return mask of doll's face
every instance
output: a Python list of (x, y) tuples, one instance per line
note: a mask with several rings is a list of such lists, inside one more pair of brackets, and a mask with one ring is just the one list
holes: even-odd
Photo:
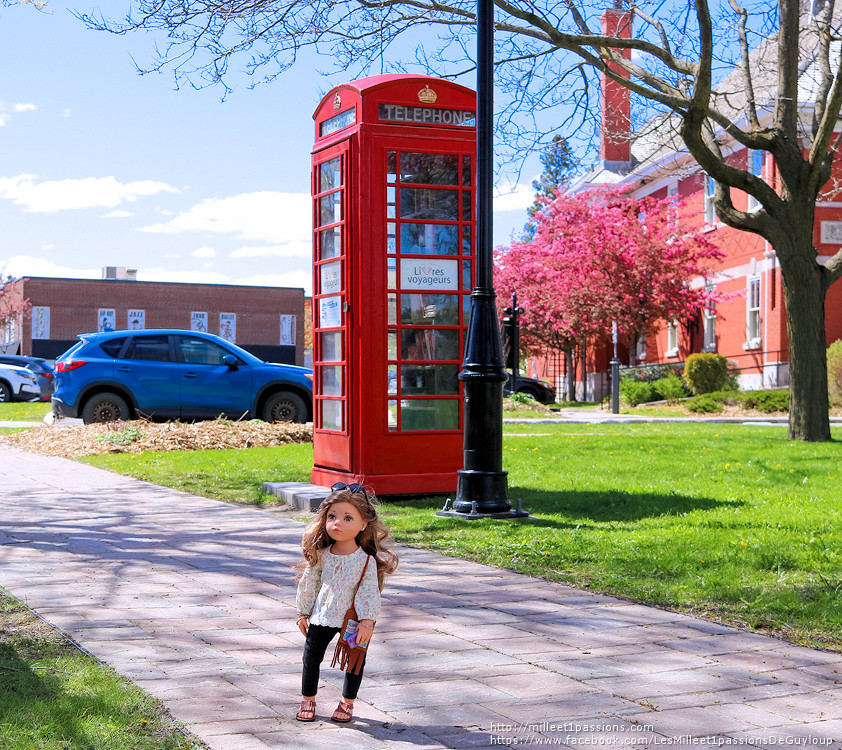
[(355, 539), (358, 534), (366, 528), (367, 524), (360, 512), (353, 504), (346, 502), (336, 502), (328, 509), (325, 519), (325, 527), (328, 534), (335, 542), (343, 542)]

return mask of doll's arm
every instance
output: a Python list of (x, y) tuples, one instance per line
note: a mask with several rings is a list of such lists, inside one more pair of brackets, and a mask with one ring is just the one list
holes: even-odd
[(302, 633), (306, 636), (309, 625), (309, 617), (312, 613), (321, 585), (321, 560), (317, 565), (306, 568), (298, 584), (296, 600), (296, 608), (298, 613), (297, 624)]
[(375, 623), (374, 620), (368, 619), (360, 620), (358, 625), (356, 639), (357, 644), (364, 645), (368, 643), (372, 637)]

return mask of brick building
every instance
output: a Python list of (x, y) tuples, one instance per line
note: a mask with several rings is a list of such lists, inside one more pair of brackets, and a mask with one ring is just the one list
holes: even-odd
[(108, 268), (103, 272), (116, 277), (97, 280), (33, 277), (26, 277), (14, 282), (20, 293), (31, 303), (31, 317), (4, 330), (0, 343), (7, 351), (53, 359), (65, 351), (77, 341), (77, 334), (112, 329), (170, 328), (200, 330), (219, 335), (267, 361), (304, 365), (304, 289), (212, 284), (197, 284), (135, 281), (131, 274)]
[[(789, 384), (789, 352), (781, 266), (773, 247), (758, 235), (732, 229), (717, 219), (712, 200), (714, 184), (690, 155), (667, 120), (647, 122), (639, 134), (631, 131), (630, 90), (613, 80), (603, 78), (599, 161), (569, 187), (574, 193), (594, 189), (621, 189), (639, 198), (649, 196), (658, 199), (674, 196), (687, 199), (692, 220), (726, 255), (713, 266), (712, 284), (723, 300), (689, 320), (665, 322), (657, 330), (639, 338), (630, 349), (621, 340), (618, 355), (624, 364), (682, 364), (692, 352), (716, 352), (735, 362), (741, 387), (750, 389), (784, 387)], [(816, 205), (813, 242), (822, 264), (831, 258), (842, 243), (842, 166), (837, 159), (832, 176)], [(607, 340), (588, 353), (587, 376), (576, 372), (578, 398), (600, 399), (608, 393), (612, 345)], [(768, 152), (749, 150), (734, 141), (722, 147), (728, 164), (763, 178), (774, 190), (782, 190), (776, 164)], [(825, 305), (827, 343), (842, 339), (842, 283), (829, 289)], [(626, 10), (607, 9), (602, 16), (602, 34), (629, 38), (633, 16)], [(537, 360), (528, 364), (535, 375), (553, 380), (561, 393), (568, 377), (563, 362)], [(741, 73), (735, 69), (717, 88), (728, 94), (735, 108), (740, 101)], [(736, 209), (751, 212), (759, 206), (751, 196), (734, 189), (730, 190)], [(767, 124), (772, 110), (762, 113), (762, 123)], [(808, 67), (803, 74), (807, 84), (813, 71)]]

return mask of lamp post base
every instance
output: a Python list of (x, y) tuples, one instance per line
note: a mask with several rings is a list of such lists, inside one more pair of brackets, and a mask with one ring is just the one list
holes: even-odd
[(476, 520), (485, 518), (500, 519), (514, 519), (528, 517), (529, 513), (521, 509), (521, 501), (518, 500), (516, 509), (509, 507), (508, 510), (492, 511), (487, 511), (481, 510), (477, 501), (473, 501), (468, 510), (457, 510), (451, 504), (451, 500), (447, 499), (443, 508), (435, 513), (436, 516), (450, 517), (454, 517), (466, 520)]

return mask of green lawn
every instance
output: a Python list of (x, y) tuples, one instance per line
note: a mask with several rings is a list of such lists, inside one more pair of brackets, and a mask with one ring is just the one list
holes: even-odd
[(228, 501), (253, 503), (272, 502), (272, 498), (261, 491), (265, 481), (309, 481), (313, 460), (312, 443), (302, 443), (273, 448), (257, 447), (246, 450), (225, 450), (150, 452), (135, 454), (107, 454), (79, 459), (94, 466), (115, 471), (157, 484), (175, 488), (182, 491)]
[(0, 590), (0, 744), (3, 750), (59, 750), (105, 748), (109, 750), (198, 750), (207, 746), (197, 740), (190, 739), (175, 726), (161, 704), (96, 659), (81, 652), (39, 620), (28, 609)]
[(49, 402), (16, 402), (12, 403), (0, 403), (0, 422), (5, 421), (26, 421), (41, 422), (44, 418), (51, 410), (51, 406)]
[[(544, 577), (773, 632), (794, 641), (842, 650), (842, 454), (839, 428), (834, 428), (835, 442), (821, 444), (786, 441), (786, 427), (691, 424), (669, 425), (539, 425), (506, 425), (503, 448), (512, 502), (520, 498), (532, 517), (521, 521), (464, 521), (433, 516), (441, 498), (389, 504), (382, 510), (399, 541)], [(306, 481), (312, 460), (310, 445), (274, 448), (185, 454), (111, 455), (86, 459), (88, 463), (212, 497), (251, 502), (262, 499), (259, 487), (263, 481)]]

